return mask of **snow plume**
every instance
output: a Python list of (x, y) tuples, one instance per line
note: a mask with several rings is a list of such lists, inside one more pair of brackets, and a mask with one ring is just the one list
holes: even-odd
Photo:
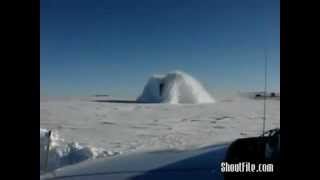
[[(111, 156), (119, 154), (114, 152), (104, 150), (100, 148), (90, 147), (81, 145), (77, 142), (66, 143), (63, 139), (61, 139), (56, 131), (52, 132), (50, 139), (48, 135), (49, 131), (46, 129), (40, 129), (40, 174), (45, 173), (43, 172), (51, 171), (64, 166), (74, 164), (89, 159), (93, 159), (107, 156)], [(47, 151), (48, 143), (50, 142), (49, 152)]]
[(137, 102), (154, 103), (185, 104), (212, 103), (214, 103), (214, 100), (201, 84), (201, 83), (191, 76), (183, 72), (179, 71), (175, 71), (164, 75), (155, 75), (151, 77), (144, 88), (143, 92), (141, 96), (137, 98)]

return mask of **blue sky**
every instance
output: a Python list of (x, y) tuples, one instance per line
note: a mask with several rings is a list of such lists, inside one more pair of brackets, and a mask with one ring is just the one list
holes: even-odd
[(236, 91), (257, 90), (262, 90), (264, 85), (264, 49), (267, 49), (269, 70), (268, 75), (270, 89), (279, 91), (280, 67), (280, 4), (278, 0), (259, 1), (255, 0), (125, 0), (41, 0), (40, 23), (41, 93), (47, 95), (79, 95), (108, 94), (120, 97), (137, 96), (142, 90), (148, 78), (153, 74), (165, 73), (177, 69), (182, 70), (192, 75), (202, 82), (211, 91), (232, 90)]

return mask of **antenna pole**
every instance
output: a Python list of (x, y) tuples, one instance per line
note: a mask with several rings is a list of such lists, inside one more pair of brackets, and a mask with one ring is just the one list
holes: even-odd
[(263, 119), (263, 130), (262, 134), (264, 135), (265, 131), (266, 119), (266, 106), (267, 90), (267, 54), (266, 49), (264, 49), (265, 61), (265, 72), (264, 76), (265, 76), (264, 82), (265, 80), (264, 89), (264, 108), (263, 112), (264, 110), (263, 114), (264, 112)]

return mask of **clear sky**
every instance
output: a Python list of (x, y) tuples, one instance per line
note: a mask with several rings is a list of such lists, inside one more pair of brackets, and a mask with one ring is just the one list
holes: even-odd
[(280, 90), (280, 5), (279, 0), (41, 0), (40, 19), (40, 25), (41, 89), (41, 93), (47, 95), (81, 95), (108, 94), (120, 97), (133, 97), (140, 94), (148, 78), (153, 74), (165, 73), (174, 70), (182, 70), (192, 75), (199, 80), (211, 91), (231, 90), (238, 91), (263, 90), (264, 84), (264, 48), (267, 49), (269, 71), (268, 72), (268, 83), (271, 90)]

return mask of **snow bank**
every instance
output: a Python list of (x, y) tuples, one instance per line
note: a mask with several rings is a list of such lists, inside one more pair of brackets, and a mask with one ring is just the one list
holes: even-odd
[[(57, 132), (52, 132), (49, 140), (48, 134), (48, 130), (40, 128), (40, 174), (47, 171), (51, 171), (58, 168), (68, 165), (74, 164), (88, 159), (101, 158), (99, 157), (112, 156), (120, 153), (110, 151), (106, 151), (100, 148), (90, 147), (81, 145), (77, 142), (66, 143), (64, 140), (59, 137)], [(50, 139), (50, 145), (49, 152), (48, 154), (47, 147)]]
[(186, 103), (187, 104), (210, 103), (214, 103), (214, 100), (201, 84), (201, 83), (191, 76), (183, 72), (179, 71), (175, 71), (164, 75), (155, 75), (151, 77), (145, 86), (142, 95), (137, 98), (137, 102), (155, 103), (159, 103), (182, 104)]

